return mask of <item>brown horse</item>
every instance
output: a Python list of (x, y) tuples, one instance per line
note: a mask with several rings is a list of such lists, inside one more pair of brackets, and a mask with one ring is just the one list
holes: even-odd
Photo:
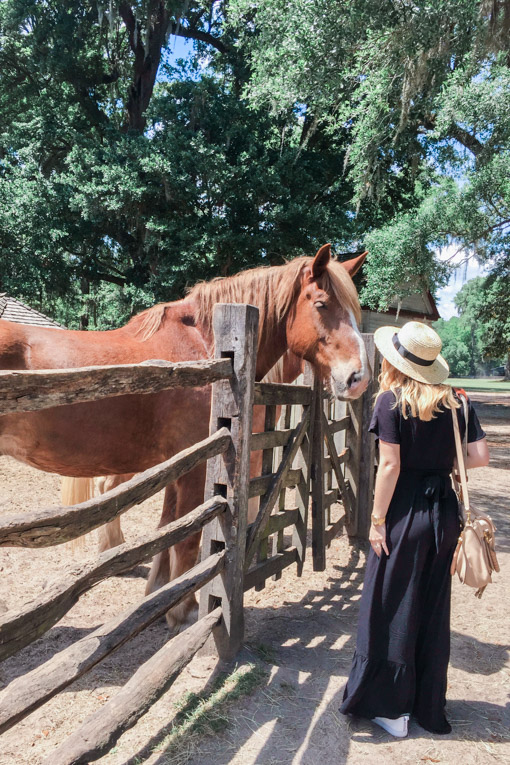
[[(98, 494), (103, 494), (131, 479), (135, 474), (120, 474), (95, 478), (67, 477), (62, 478), (61, 501), (63, 505), (72, 505), (81, 503), (93, 497), (97, 483)], [(303, 372), (304, 360), (287, 350), (261, 382), (284, 383), (291, 383)], [(100, 553), (119, 545), (125, 541), (121, 526), (121, 515), (98, 529), (98, 549)], [(263, 432), (265, 424), (265, 406), (258, 405), (253, 408), (253, 424), (252, 429), (254, 433)], [(252, 451), (250, 457), (250, 477), (260, 476), (262, 461), (262, 451)], [(259, 506), (259, 497), (254, 497), (249, 500), (248, 515), (248, 523), (254, 522)], [(70, 542), (73, 547), (78, 547), (82, 538)], [(168, 522), (163, 515), (160, 526)], [(277, 407), (277, 419), (278, 419), (281, 407)]]
[[(311, 363), (337, 398), (357, 399), (365, 389), (370, 375), (363, 343), (356, 324), (360, 311), (356, 290), (348, 273), (360, 264), (362, 257), (340, 264), (330, 259), (330, 245), (323, 246), (314, 258), (299, 257), (282, 266), (251, 269), (235, 276), (196, 285), (184, 300), (155, 306), (132, 319), (124, 328), (103, 332), (62, 331), (0, 321), (0, 369), (59, 368), (132, 363), (157, 358), (173, 361), (191, 360), (209, 357), (213, 348), (212, 315), (217, 302), (251, 303), (259, 308), (259, 333), (256, 375), (260, 380), (288, 348)], [(210, 387), (166, 391), (149, 395), (133, 395), (0, 417), (0, 454), (9, 455), (40, 469), (69, 476), (117, 475), (143, 471), (207, 436), (210, 404)], [(205, 466), (199, 466), (167, 489), (163, 514), (164, 522), (181, 517), (203, 501)], [(150, 591), (188, 570), (196, 560), (199, 543), (198, 535), (172, 548), (172, 560), (163, 554), (155, 560), (148, 586)], [(168, 620), (175, 625), (185, 622), (196, 604), (190, 597)]]

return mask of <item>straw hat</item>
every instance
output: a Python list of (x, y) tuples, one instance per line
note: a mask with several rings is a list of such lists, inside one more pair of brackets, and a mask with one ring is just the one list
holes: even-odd
[(411, 321), (406, 323), (403, 327), (385, 326), (377, 329), (374, 335), (374, 340), (377, 347), (386, 360), (404, 374), (420, 382), (431, 384), (438, 384), (444, 382), (449, 374), (449, 368), (447, 363), (440, 353), (442, 342), (438, 334), (429, 326), (420, 322)]

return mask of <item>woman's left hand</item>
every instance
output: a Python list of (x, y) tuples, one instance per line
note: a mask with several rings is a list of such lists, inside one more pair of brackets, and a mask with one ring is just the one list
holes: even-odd
[(383, 549), (388, 557), (389, 553), (386, 542), (386, 524), (377, 525), (371, 524), (369, 535), (369, 540), (373, 550), (379, 558)]

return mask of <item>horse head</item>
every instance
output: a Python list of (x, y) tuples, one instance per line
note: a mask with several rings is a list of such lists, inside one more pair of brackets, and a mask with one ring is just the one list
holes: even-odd
[(356, 290), (351, 278), (364, 261), (364, 255), (342, 263), (331, 259), (331, 246), (327, 244), (319, 249), (315, 257), (306, 263), (299, 274), (299, 291), (288, 317), (286, 330), (289, 350), (310, 362), (320, 375), (326, 386), (336, 398), (343, 400), (357, 399), (366, 390), (371, 374), (363, 341), (357, 325), (360, 315), (360, 308)]

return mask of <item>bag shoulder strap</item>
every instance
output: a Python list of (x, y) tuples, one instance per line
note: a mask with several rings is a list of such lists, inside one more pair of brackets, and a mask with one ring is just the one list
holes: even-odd
[[(460, 435), (458, 420), (457, 410), (452, 410), (452, 417), (458, 469), (461, 483), (461, 493), (463, 503), (467, 514), (470, 510), (469, 495), (467, 485), (467, 479), (464, 455)], [(463, 402), (464, 412), (466, 412), (467, 406), (467, 401), (465, 406), (464, 404), (465, 398), (462, 396), (461, 401)], [(466, 425), (466, 434), (467, 432), (467, 418), (465, 413)], [(466, 452), (467, 450), (467, 441), (466, 443)]]

